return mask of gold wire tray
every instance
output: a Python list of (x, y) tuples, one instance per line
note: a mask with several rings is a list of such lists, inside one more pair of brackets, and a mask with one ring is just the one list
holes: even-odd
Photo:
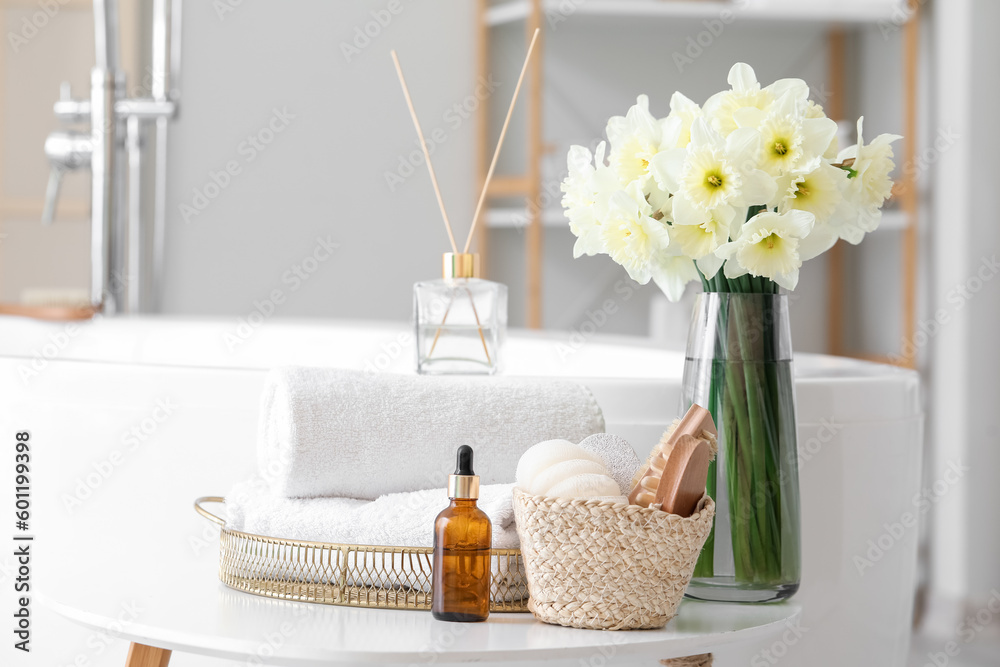
[[(432, 548), (354, 545), (303, 541), (269, 537), (228, 529), (224, 520), (204, 508), (202, 504), (226, 502), (223, 497), (199, 497), (193, 505), (198, 513), (221, 527), (219, 579), (226, 585), (237, 590), (268, 597), (323, 604), (391, 609), (430, 610), (432, 597)], [(490, 611), (495, 612), (527, 612), (528, 591), (520, 549), (493, 549), (491, 555), (492, 586)]]

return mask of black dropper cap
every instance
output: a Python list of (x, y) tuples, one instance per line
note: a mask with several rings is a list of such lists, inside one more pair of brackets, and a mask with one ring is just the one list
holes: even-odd
[(451, 499), (477, 499), (479, 495), (479, 478), (473, 471), (473, 449), (467, 445), (461, 445), (457, 452), (457, 467), (455, 473), (449, 476), (448, 483), (448, 494)]
[(473, 471), (473, 449), (467, 445), (461, 445), (457, 451), (457, 466), (454, 475), (471, 476), (476, 475)]

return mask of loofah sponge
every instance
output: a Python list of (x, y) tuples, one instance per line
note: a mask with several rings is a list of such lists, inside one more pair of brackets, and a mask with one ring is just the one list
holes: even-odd
[(595, 454), (601, 458), (607, 468), (607, 474), (613, 478), (619, 485), (622, 494), (627, 494), (632, 487), (631, 480), (641, 465), (634, 449), (628, 441), (619, 436), (606, 433), (590, 435), (580, 442), (580, 447)]
[(607, 470), (603, 464), (587, 459), (570, 459), (553, 465), (543, 470), (535, 476), (527, 491), (535, 495), (547, 495), (551, 488), (563, 480), (579, 475), (592, 474), (606, 475)]
[(560, 498), (589, 498), (613, 496), (618, 496), (619, 489), (617, 483), (611, 478), (605, 474), (592, 474), (580, 474), (567, 478), (550, 488), (545, 495), (549, 497)]
[(535, 477), (544, 470), (558, 463), (570, 460), (579, 459), (589, 460), (598, 463), (603, 463), (600, 457), (583, 449), (577, 445), (566, 440), (547, 440), (530, 447), (521, 457), (516, 468), (516, 479), (518, 486), (526, 490), (530, 489)]
[(516, 474), (518, 486), (532, 495), (566, 498), (598, 499), (610, 502), (627, 503), (619, 482), (608, 474), (608, 469), (598, 452), (587, 450), (566, 440), (551, 440), (536, 444), (524, 453), (519, 461)]

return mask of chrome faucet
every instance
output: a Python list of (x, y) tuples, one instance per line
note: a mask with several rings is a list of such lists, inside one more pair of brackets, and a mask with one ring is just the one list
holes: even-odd
[[(132, 313), (153, 309), (161, 286), (165, 216), (165, 182), (168, 121), (177, 114), (176, 76), (179, 69), (181, 0), (153, 0), (152, 61), (152, 83), (149, 97), (125, 98), (125, 76), (120, 67), (118, 0), (94, 0), (96, 65), (91, 72), (90, 99), (73, 99), (68, 82), (62, 84), (54, 110), (56, 117), (68, 123), (90, 121), (90, 132), (55, 131), (46, 139), (45, 148), (51, 167), (42, 222), (48, 224), (54, 219), (61, 181), (67, 171), (90, 167), (92, 176), (90, 305), (105, 314)], [(155, 123), (154, 203), (151, 225), (143, 224), (142, 187), (144, 153), (143, 124)], [(152, 266), (146, 270), (144, 258), (148, 253), (152, 258)]]

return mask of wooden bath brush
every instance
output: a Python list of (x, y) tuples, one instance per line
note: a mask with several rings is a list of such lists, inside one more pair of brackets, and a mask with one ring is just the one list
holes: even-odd
[(633, 481), (633, 487), (629, 495), (629, 503), (647, 507), (658, 507), (666, 511), (683, 516), (690, 516), (704, 494), (709, 464), (714, 458), (717, 450), (716, 439), (717, 432), (710, 413), (702, 406), (692, 405), (688, 412), (667, 431)]

